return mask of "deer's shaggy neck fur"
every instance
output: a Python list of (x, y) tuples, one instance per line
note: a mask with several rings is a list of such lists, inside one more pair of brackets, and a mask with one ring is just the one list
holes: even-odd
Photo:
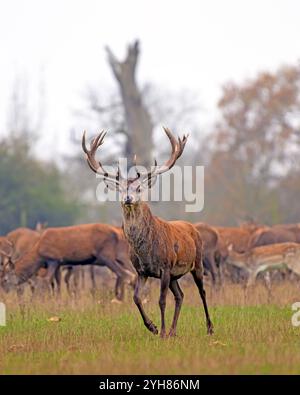
[[(145, 202), (139, 202), (135, 204), (130, 206), (122, 205), (123, 213), (123, 220), (124, 232), (134, 250), (138, 250), (145, 249), (147, 244), (149, 244), (153, 234), (154, 219), (149, 207)], [(150, 241), (147, 243), (148, 239)]]
[(165, 243), (164, 234), (160, 234), (160, 238), (158, 237), (159, 229), (158, 230), (159, 224), (156, 222), (160, 220), (153, 216), (149, 207), (145, 202), (139, 202), (130, 206), (123, 205), (123, 226), (125, 235), (135, 255), (138, 259), (134, 264), (137, 271), (146, 275), (157, 277), (161, 277), (161, 264), (165, 261), (162, 256), (158, 256), (166, 249)]

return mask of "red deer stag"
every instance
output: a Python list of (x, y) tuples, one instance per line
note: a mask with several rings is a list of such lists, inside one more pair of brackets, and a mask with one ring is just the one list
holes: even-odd
[(158, 334), (157, 328), (145, 313), (141, 298), (141, 292), (149, 276), (159, 278), (161, 282), (159, 304), (161, 312), (161, 326), (160, 337), (166, 337), (165, 320), (166, 299), (169, 287), (175, 298), (175, 310), (169, 336), (175, 336), (177, 323), (183, 299), (183, 293), (178, 283), (178, 279), (187, 273), (191, 272), (200, 294), (204, 306), (208, 334), (213, 334), (213, 326), (209, 315), (203, 283), (202, 242), (200, 235), (192, 224), (182, 221), (172, 221), (168, 222), (154, 216), (146, 202), (142, 201), (142, 192), (154, 184), (157, 176), (171, 169), (183, 152), (187, 139), (186, 135), (181, 139), (176, 140), (169, 129), (163, 128), (171, 144), (172, 150), (171, 156), (162, 167), (156, 164), (149, 172), (137, 172), (136, 177), (132, 178), (122, 178), (119, 168), (115, 174), (109, 174), (95, 157), (96, 151), (103, 143), (105, 135), (103, 130), (91, 143), (90, 149), (86, 149), (85, 132), (82, 139), (82, 146), (86, 156), (87, 162), (92, 171), (102, 176), (106, 186), (118, 190), (121, 195), (121, 202), (123, 218), (123, 230), (131, 248), (131, 260), (138, 274), (138, 278), (134, 294), (134, 301), (138, 308), (146, 328), (154, 334)]

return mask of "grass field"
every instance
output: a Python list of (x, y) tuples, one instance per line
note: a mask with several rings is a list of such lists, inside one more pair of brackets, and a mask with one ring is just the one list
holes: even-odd
[[(0, 300), (5, 301), (7, 308), (7, 327), (0, 327), (0, 374), (192, 374), (281, 374), (300, 374), (300, 327), (293, 327), (291, 323), (291, 303), (300, 300), (297, 285), (281, 284), (274, 289), (272, 300), (268, 303), (266, 292), (263, 287), (257, 286), (246, 299), (240, 286), (229, 286), (217, 293), (207, 292), (210, 309), (215, 328), (215, 335), (211, 337), (206, 336), (204, 314), (196, 290), (191, 286), (184, 286), (185, 297), (176, 338), (162, 340), (146, 330), (128, 294), (127, 302), (120, 305), (110, 303), (111, 292), (107, 291), (99, 294), (94, 301), (88, 291), (76, 300), (68, 298), (64, 293), (59, 301), (49, 297), (44, 300), (25, 301), (22, 309), (18, 306), (14, 295), (2, 295)], [(151, 296), (151, 300), (146, 306), (155, 322), (159, 324), (159, 310), (156, 300), (155, 288)], [(173, 311), (173, 299), (169, 297), (167, 307), (167, 317), (170, 324)], [(48, 321), (52, 317), (60, 317), (60, 322)]]

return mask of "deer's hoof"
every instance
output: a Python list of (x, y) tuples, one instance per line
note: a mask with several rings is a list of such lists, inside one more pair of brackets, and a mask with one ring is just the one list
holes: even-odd
[(149, 330), (151, 332), (156, 335), (158, 334), (158, 330), (155, 324), (152, 323), (154, 322), (150, 322), (147, 326), (147, 327)]
[(207, 330), (207, 334), (209, 335), (213, 335), (214, 333), (213, 325), (211, 324), (209, 324)]

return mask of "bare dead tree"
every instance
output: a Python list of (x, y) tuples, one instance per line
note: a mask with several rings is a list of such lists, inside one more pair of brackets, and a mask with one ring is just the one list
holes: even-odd
[(105, 47), (108, 54), (108, 60), (114, 75), (118, 83), (123, 103), (126, 123), (126, 130), (123, 131), (127, 138), (126, 149), (125, 153), (130, 163), (137, 152), (141, 155), (138, 159), (139, 164), (146, 166), (151, 166), (151, 154), (153, 147), (152, 135), (153, 125), (150, 115), (146, 107), (144, 106), (141, 93), (137, 85), (136, 78), (136, 69), (139, 56), (139, 42), (135, 41), (133, 44), (128, 46), (127, 54), (124, 61), (119, 61), (109, 47)]

